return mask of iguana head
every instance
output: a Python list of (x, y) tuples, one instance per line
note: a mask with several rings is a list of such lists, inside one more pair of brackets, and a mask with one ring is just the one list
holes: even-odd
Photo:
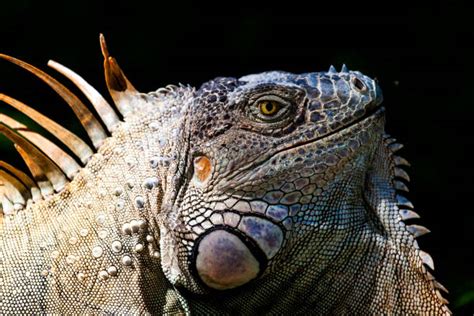
[[(175, 201), (165, 223), (162, 245), (164, 271), (172, 282), (195, 292), (202, 293), (213, 289), (224, 290), (239, 287), (259, 278), (270, 277), (272, 273), (277, 273), (280, 266), (306, 249), (296, 250), (292, 248), (295, 239), (317, 236), (319, 221), (310, 210), (318, 207), (317, 202), (328, 198), (324, 193), (329, 182), (352, 164), (364, 164), (370, 157), (369, 143), (381, 134), (383, 115), (381, 91), (375, 81), (357, 71), (332, 71), (327, 72), (309, 73), (299, 75), (283, 72), (267, 72), (239, 78), (217, 78), (204, 84), (196, 92), (190, 106), (185, 129), (189, 140), (188, 163)], [(338, 224), (344, 225), (344, 218)]]

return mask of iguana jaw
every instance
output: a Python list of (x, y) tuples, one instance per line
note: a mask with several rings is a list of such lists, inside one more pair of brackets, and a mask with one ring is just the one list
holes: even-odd
[(307, 141), (298, 142), (290, 146), (285, 146), (274, 153), (276, 155), (287, 150), (307, 145), (308, 144), (319, 142), (330, 142), (334, 136), (339, 137), (339, 135), (350, 134), (354, 134), (356, 130), (361, 128), (364, 125), (373, 121), (377, 121), (382, 118), (385, 112), (385, 108), (381, 106), (377, 105), (373, 105), (367, 110), (366, 114), (347, 125), (343, 126), (328, 133), (320, 137), (315, 138)]

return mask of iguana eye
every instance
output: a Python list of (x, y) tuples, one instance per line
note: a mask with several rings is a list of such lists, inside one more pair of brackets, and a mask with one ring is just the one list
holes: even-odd
[(257, 105), (261, 114), (263, 114), (265, 116), (272, 116), (276, 113), (277, 113), (280, 107), (280, 105), (277, 101), (269, 100), (262, 100), (257, 103)]
[(280, 121), (287, 117), (289, 112), (290, 112), (291, 104), (287, 101), (277, 96), (273, 95), (268, 95), (260, 98), (254, 102), (251, 111), (253, 115), (258, 121), (265, 122), (275, 122)]

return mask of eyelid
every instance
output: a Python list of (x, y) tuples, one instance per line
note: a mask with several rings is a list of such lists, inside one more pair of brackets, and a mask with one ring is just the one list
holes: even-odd
[(278, 96), (269, 94), (271, 95), (267, 95), (261, 96), (250, 102), (253, 104), (257, 104), (258, 102), (265, 101), (275, 101), (285, 106), (289, 106), (291, 104), (288, 101)]

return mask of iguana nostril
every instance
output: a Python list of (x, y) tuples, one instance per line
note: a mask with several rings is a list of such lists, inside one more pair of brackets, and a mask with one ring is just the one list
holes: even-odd
[(366, 91), (367, 89), (366, 85), (358, 78), (356, 77), (355, 76), (352, 80), (352, 82), (355, 88), (360, 92)]
[(197, 178), (200, 182), (203, 182), (208, 179), (211, 173), (211, 161), (205, 156), (199, 156), (194, 159), (194, 166), (195, 174)]
[(198, 246), (195, 264), (197, 272), (201, 280), (209, 287), (220, 290), (224, 290), (234, 288), (242, 285), (257, 277), (264, 268), (254, 255), (247, 245), (237, 236), (223, 229), (215, 230), (204, 236), (199, 243)]

